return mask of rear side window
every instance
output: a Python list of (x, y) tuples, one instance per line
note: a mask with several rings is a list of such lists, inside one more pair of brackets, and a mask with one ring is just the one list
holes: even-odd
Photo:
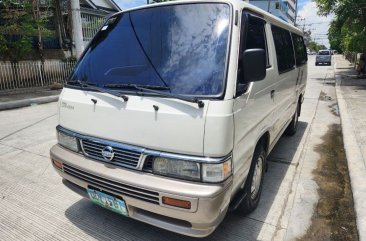
[(292, 33), (292, 37), (294, 46), (296, 63), (296, 66), (300, 66), (306, 63), (307, 61), (307, 55), (306, 50), (303, 39), (301, 36)]
[(279, 73), (282, 73), (292, 69), (294, 67), (295, 63), (293, 47), (290, 32), (286, 30), (279, 27), (275, 26), (272, 25), (272, 32), (275, 46)]

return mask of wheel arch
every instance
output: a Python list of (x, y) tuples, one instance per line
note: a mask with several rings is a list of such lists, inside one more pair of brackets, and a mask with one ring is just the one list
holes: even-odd
[[(255, 149), (259, 146), (257, 145), (261, 145), (263, 146), (267, 157), (269, 153), (270, 143), (270, 135), (269, 131), (267, 131), (263, 133), (259, 139), (256, 144)], [(265, 162), (265, 170), (267, 173), (268, 169), (268, 162), (266, 157)]]

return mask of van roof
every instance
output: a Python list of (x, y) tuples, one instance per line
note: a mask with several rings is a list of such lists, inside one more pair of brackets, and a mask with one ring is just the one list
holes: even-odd
[(172, 5), (186, 3), (230, 3), (236, 7), (239, 8), (243, 8), (251, 10), (251, 11), (260, 15), (266, 20), (271, 23), (278, 26), (289, 30), (299, 35), (303, 36), (303, 33), (299, 29), (294, 26), (275, 16), (255, 6), (254, 5), (241, 0), (175, 0), (177, 1), (172, 1), (157, 3), (146, 5), (141, 6), (129, 9), (126, 9), (126, 11), (142, 9), (146, 8), (155, 7), (161, 5)]

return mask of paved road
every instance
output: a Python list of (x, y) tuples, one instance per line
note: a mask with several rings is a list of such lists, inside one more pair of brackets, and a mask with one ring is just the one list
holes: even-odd
[[(0, 112), (0, 240), (193, 240), (193, 239), (156, 228), (146, 224), (123, 217), (95, 205), (70, 191), (62, 185), (61, 179), (55, 172), (49, 161), (49, 148), (56, 142), (55, 129), (57, 121), (57, 103), (52, 103), (19, 109)], [(308, 235), (312, 227), (316, 204), (319, 200), (318, 189), (319, 185), (312, 172), (317, 169), (321, 154), (315, 148), (325, 142), (324, 137), (329, 130), (330, 125), (339, 124), (339, 117), (335, 113), (333, 68), (328, 66), (315, 67), (312, 56), (309, 61), (309, 79), (298, 132), (295, 136), (281, 138), (269, 158), (269, 170), (265, 176), (263, 195), (258, 209), (250, 215), (245, 216), (238, 213), (229, 213), (224, 221), (212, 235), (204, 240), (291, 240)]]

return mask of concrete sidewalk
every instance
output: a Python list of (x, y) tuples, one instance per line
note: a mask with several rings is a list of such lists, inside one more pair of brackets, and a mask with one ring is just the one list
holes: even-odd
[(356, 72), (351, 64), (340, 55), (335, 55), (335, 67), (336, 89), (337, 97), (341, 119), (343, 136), (352, 188), (358, 230), (359, 236), (359, 240), (366, 241), (366, 160), (366, 110), (365, 106), (366, 100), (366, 79), (360, 79), (356, 77)]
[(39, 88), (37, 89), (31, 89), (17, 90), (0, 92), (0, 111), (2, 110), (18, 108), (25, 107), (38, 104), (42, 104), (52, 102), (58, 101), (59, 93), (60, 95), (61, 90), (51, 90), (48, 88)]

